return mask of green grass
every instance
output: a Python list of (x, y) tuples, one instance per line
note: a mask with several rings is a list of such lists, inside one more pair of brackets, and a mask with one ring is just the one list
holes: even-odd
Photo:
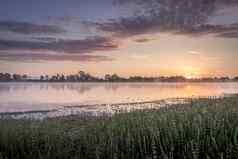
[(5, 159), (39, 159), (69, 158), (86, 159), (143, 159), (156, 158), (167, 159), (172, 158), (177, 159), (181, 158), (194, 159), (209, 159), (238, 158), (238, 96), (219, 99), (204, 99), (192, 100), (191, 103), (183, 105), (177, 105), (167, 108), (163, 108), (159, 110), (147, 110), (115, 115), (112, 117), (69, 117), (54, 119), (48, 119), (41, 121), (19, 120), (8, 119), (0, 120), (0, 158)]

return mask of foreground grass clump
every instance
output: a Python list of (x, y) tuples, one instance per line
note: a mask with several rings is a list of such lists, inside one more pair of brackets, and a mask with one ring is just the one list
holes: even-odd
[(202, 158), (200, 159), (210, 158), (214, 159), (223, 158), (238, 158), (238, 97), (228, 97), (230, 98), (212, 99), (204, 99), (192, 100), (190, 104), (172, 106), (168, 108), (163, 108), (159, 110), (150, 110), (121, 114), (116, 115), (112, 117), (72, 117), (53, 119), (48, 119), (41, 121), (20, 120), (6, 119), (0, 121), (0, 158), (5, 159), (19, 159), (17, 158), (32, 159), (73, 158), (82, 159), (148, 159), (159, 158), (164, 159), (173, 158), (177, 159), (182, 158), (195, 159)]

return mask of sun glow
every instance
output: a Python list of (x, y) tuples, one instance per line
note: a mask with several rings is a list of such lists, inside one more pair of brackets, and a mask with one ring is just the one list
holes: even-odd
[(198, 76), (192, 75), (187, 75), (189, 76), (184, 76), (188, 79), (194, 79), (198, 78)]
[(201, 75), (201, 70), (202, 69), (193, 67), (187, 66), (186, 66), (182, 68), (182, 74), (188, 79), (200, 78), (199, 77), (200, 73)]

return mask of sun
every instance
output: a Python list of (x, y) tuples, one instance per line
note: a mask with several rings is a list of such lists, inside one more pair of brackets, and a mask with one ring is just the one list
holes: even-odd
[(184, 78), (191, 79), (199, 78), (200, 70), (201, 72), (200, 68), (197, 68), (189, 66), (186, 66), (182, 68), (183, 75), (186, 77)]
[(194, 79), (198, 78), (198, 76), (194, 75), (185, 75), (185, 78), (188, 79)]

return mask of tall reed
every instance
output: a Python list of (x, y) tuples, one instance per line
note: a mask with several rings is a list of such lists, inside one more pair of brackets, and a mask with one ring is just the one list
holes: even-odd
[(209, 158), (211, 159), (238, 158), (238, 97), (228, 97), (230, 98), (212, 99), (195, 99), (187, 104), (180, 104), (158, 110), (147, 110), (131, 112), (131, 113), (118, 114), (112, 117), (76, 117), (76, 116), (53, 119), (47, 119), (42, 121), (3, 119), (0, 122), (0, 158), (5, 159), (50, 159), (57, 158), (102, 159), (173, 159), (187, 158), (190, 159), (204, 159)]

